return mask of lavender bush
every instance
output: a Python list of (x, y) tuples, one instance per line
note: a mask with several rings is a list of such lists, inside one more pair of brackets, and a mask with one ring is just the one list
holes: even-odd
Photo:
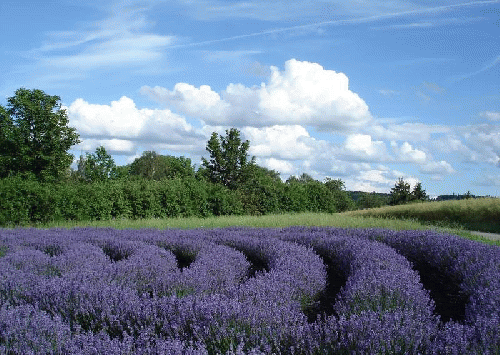
[[(498, 354), (500, 350), (500, 249), (434, 232), (292, 227), (281, 229), (230, 228), (207, 230), (121, 230), (88, 228), (39, 230), (33, 229), (0, 230), (0, 354), (326, 354)], [(443, 298), (456, 303), (451, 311), (443, 306)]]

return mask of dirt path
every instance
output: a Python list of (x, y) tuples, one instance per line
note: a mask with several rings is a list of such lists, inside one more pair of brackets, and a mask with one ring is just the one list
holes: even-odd
[(472, 231), (469, 233), (476, 235), (486, 238), (494, 240), (500, 240), (500, 234), (489, 233), (483, 232)]

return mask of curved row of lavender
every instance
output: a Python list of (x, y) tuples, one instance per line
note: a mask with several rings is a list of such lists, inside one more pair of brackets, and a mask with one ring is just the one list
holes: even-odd
[[(57, 229), (47, 230), (21, 229), (0, 231), (0, 354), (322, 354), (326, 353), (343, 354), (495, 354), (499, 353), (500, 252), (498, 248), (431, 232), (292, 227), (283, 229), (232, 228), (208, 230), (122, 230), (85, 228), (69, 230)], [(463, 317), (458, 313), (441, 313), (440, 288), (448, 290), (454, 287), (464, 303)], [(426, 279), (427, 272), (433, 275), (432, 282)]]
[[(448, 235), (437, 235), (431, 232), (402, 231), (398, 232), (376, 229), (359, 231), (360, 235), (369, 240), (378, 240), (392, 247), (411, 261), (419, 268), (426, 271), (434, 279), (436, 275), (440, 275), (442, 279), (451, 280), (458, 292), (458, 297), (447, 293), (435, 296), (444, 298), (443, 302), (449, 302), (457, 298), (464, 301), (460, 323), (453, 319), (445, 323), (437, 341), (438, 347), (448, 349), (449, 353), (500, 354), (500, 248), (486, 245), (472, 241)], [(450, 289), (450, 285), (441, 283), (436, 291), (443, 288)], [(429, 281), (434, 284), (435, 279)]]

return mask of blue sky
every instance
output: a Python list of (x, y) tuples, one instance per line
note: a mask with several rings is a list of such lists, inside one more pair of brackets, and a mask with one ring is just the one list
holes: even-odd
[(412, 183), (421, 182), (429, 195), (471, 192), (477, 195), (500, 196), (500, 0), (470, 2), (455, 0), (432, 1), (374, 0), (270, 1), (258, 0), (82, 1), (69, 0), (47, 1), (3, 0), (0, 4), (0, 105), (20, 87), (42, 89), (48, 94), (60, 96), (70, 118), (70, 125), (78, 129), (82, 142), (71, 151), (76, 157), (103, 144), (120, 165), (130, 162), (146, 150), (190, 158), (198, 166), (211, 132), (237, 127), (250, 142), (250, 154), (256, 156), (258, 164), (280, 172), (282, 178), (307, 173), (320, 181), (327, 177), (342, 179), (349, 190), (388, 192), (400, 176)]

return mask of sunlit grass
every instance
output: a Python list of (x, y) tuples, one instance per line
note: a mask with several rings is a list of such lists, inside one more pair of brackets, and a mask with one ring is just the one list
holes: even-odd
[(276, 214), (260, 216), (227, 216), (200, 218), (196, 217), (180, 218), (168, 218), (162, 219), (158, 218), (144, 219), (118, 219), (98, 221), (76, 221), (56, 222), (36, 225), (36, 227), (43, 228), (59, 227), (63, 228), (84, 227), (108, 227), (120, 229), (130, 229), (153, 228), (157, 229), (178, 228), (182, 229), (205, 228), (221, 228), (233, 226), (266, 227), (309, 226), (332, 226), (346, 228), (369, 228), (373, 227), (382, 228), (388, 228), (397, 230), (404, 229), (429, 229), (430, 227), (416, 221), (389, 220), (387, 219), (358, 217), (341, 214), (313, 213), (298, 213), (296, 214)]
[(347, 212), (346, 214), (351, 217), (369, 217), (382, 218), (405, 219), (412, 219), (427, 223), (471, 230), (475, 230), (500, 233), (500, 198), (482, 198), (480, 199), (472, 199), (434, 202), (421, 203), (393, 206), (389, 206), (371, 209)]

